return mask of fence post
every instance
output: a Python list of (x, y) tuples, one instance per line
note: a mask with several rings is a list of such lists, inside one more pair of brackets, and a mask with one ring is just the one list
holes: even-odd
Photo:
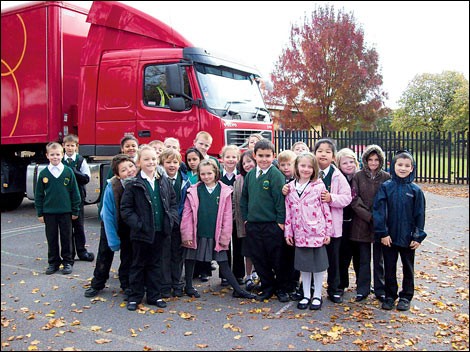
[(452, 136), (451, 132), (448, 132), (447, 136), (448, 148), (448, 154), (447, 159), (448, 157), (448, 162), (447, 183), (450, 184), (452, 183), (452, 167), (451, 169), (452, 163)]

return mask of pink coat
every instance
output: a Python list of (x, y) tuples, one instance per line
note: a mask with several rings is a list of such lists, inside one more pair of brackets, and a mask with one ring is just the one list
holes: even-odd
[(329, 204), (331, 209), (333, 224), (333, 229), (334, 229), (332, 237), (338, 238), (342, 236), (343, 216), (343, 208), (344, 208), (351, 203), (352, 199), (350, 186), (345, 176), (335, 167), (332, 177), (331, 185), (330, 189), (331, 201)]
[[(220, 181), (219, 182), (221, 188), (217, 218), (216, 222), (215, 243), (215, 251), (228, 250), (232, 235), (233, 222), (232, 209), (232, 201), (231, 197), (232, 189)], [(197, 192), (197, 188), (201, 183), (201, 182), (191, 186), (188, 190), (187, 197), (185, 201), (180, 228), (182, 241), (192, 240), (192, 246), (182, 245), (188, 248), (197, 249), (197, 227), (198, 221), (197, 217), (199, 205), (199, 200)]]
[(321, 201), (321, 192), (326, 190), (324, 183), (320, 180), (316, 180), (308, 185), (300, 197), (299, 197), (295, 188), (295, 182), (289, 182), (289, 192), (285, 199), (286, 208), (285, 237), (290, 238), (294, 237), (295, 247), (321, 247), (324, 243), (324, 237), (333, 235), (333, 228), (330, 207), (327, 203)]

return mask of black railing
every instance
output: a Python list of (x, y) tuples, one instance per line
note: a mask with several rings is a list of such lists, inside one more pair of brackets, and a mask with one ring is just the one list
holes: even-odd
[(372, 144), (377, 144), (385, 151), (386, 168), (389, 168), (390, 162), (397, 151), (402, 150), (407, 150), (411, 152), (416, 160), (417, 170), (416, 182), (425, 182), (465, 184), (469, 184), (469, 148), (469, 132), (463, 132), (385, 132), (369, 131), (341, 132), (335, 131), (324, 133), (323, 137), (318, 131), (275, 131), (274, 140), (277, 152), (288, 149), (297, 141), (304, 141), (312, 150), (317, 140), (326, 136), (334, 141), (339, 149), (347, 147), (355, 151), (360, 161), (362, 153), (366, 146)]

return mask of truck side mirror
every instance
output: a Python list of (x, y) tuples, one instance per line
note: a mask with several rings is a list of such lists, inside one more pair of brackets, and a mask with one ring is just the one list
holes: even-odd
[(184, 96), (184, 89), (183, 76), (181, 71), (181, 67), (177, 64), (171, 64), (166, 66), (166, 90), (168, 94), (173, 95), (180, 96)]
[(169, 99), (169, 106), (171, 111), (175, 111), (180, 112), (185, 110), (185, 102), (184, 98), (180, 97), (174, 97)]

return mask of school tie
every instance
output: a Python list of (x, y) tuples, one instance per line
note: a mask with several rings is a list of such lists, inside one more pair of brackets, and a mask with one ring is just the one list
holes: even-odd
[(68, 156), (67, 161), (68, 165), (72, 165), (73, 161), (73, 159), (69, 157)]
[(320, 179), (323, 179), (324, 177), (324, 171), (320, 171), (319, 174)]
[(173, 185), (174, 185), (176, 180), (174, 179), (176, 178), (169, 178), (172, 184)]
[(264, 171), (260, 169), (258, 173), (258, 179), (261, 175), (262, 177), (263, 172)]

